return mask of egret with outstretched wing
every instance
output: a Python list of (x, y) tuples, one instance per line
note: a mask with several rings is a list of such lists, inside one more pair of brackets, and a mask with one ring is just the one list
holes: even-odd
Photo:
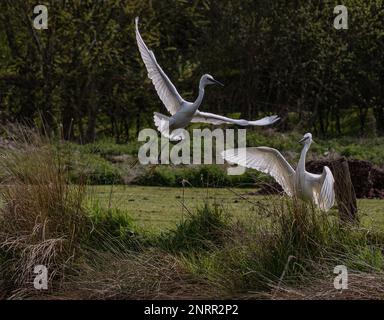
[(238, 149), (231, 149), (222, 152), (223, 158), (231, 163), (235, 163), (242, 166), (255, 169), (271, 176), (280, 184), (283, 189), (289, 196), (298, 198), (315, 203), (321, 210), (328, 211), (334, 204), (335, 199), (334, 184), (334, 178), (330, 169), (326, 165), (323, 169), (322, 174), (315, 174), (307, 172), (305, 168), (305, 163), (306, 155), (313, 140), (311, 134), (307, 132), (299, 142), (304, 144), (297, 168), (294, 170), (279, 151), (275, 149), (267, 147), (257, 147)]
[(211, 75), (205, 74), (201, 77), (199, 85), (199, 93), (197, 98), (194, 103), (186, 101), (182, 98), (173, 84), (157, 62), (153, 51), (149, 50), (141, 36), (138, 27), (138, 16), (135, 20), (136, 39), (141, 56), (148, 72), (148, 76), (151, 80), (161, 100), (171, 115), (170, 117), (164, 115), (156, 112), (154, 114), (154, 121), (157, 128), (164, 136), (176, 141), (184, 138), (182, 131), (178, 130), (184, 128), (192, 122), (197, 122), (208, 123), (216, 125), (221, 124), (236, 124), (242, 126), (264, 126), (274, 124), (279, 118), (277, 115), (268, 117), (255, 121), (250, 121), (242, 119), (233, 119), (210, 113), (198, 111), (198, 109), (202, 102), (204, 96), (205, 86), (213, 84), (218, 84), (223, 85), (219, 81), (215, 80)]

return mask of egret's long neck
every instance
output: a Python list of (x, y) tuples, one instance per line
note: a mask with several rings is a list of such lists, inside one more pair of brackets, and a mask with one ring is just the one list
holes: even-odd
[(199, 87), (199, 93), (197, 98), (194, 103), (194, 105), (196, 109), (196, 111), (201, 104), (204, 96), (205, 89), (204, 87), (200, 82)]
[(300, 169), (305, 170), (306, 155), (309, 149), (310, 145), (310, 143), (306, 143), (303, 148), (301, 154), (298, 165), (298, 168), (296, 169)]

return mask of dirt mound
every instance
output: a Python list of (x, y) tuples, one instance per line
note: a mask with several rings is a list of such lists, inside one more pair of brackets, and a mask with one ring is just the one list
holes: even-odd
[[(384, 198), (384, 170), (376, 167), (369, 161), (352, 159), (347, 161), (348, 162), (352, 183), (354, 187), (357, 198)], [(322, 173), (323, 168), (326, 164), (332, 170), (331, 160), (313, 160), (306, 163), (306, 167), (309, 172), (318, 173)]]

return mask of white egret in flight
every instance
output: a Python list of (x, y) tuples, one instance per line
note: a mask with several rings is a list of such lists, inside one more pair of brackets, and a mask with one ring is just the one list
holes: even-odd
[(166, 137), (173, 141), (182, 140), (184, 137), (181, 131), (175, 129), (185, 128), (189, 123), (194, 122), (207, 123), (216, 125), (223, 124), (236, 124), (242, 126), (261, 126), (270, 125), (280, 119), (276, 115), (263, 118), (256, 121), (249, 121), (242, 119), (233, 119), (211, 113), (203, 112), (199, 111), (198, 109), (202, 102), (204, 94), (205, 86), (213, 84), (218, 84), (223, 85), (219, 81), (215, 80), (211, 75), (205, 74), (201, 77), (199, 85), (199, 93), (197, 98), (194, 103), (186, 101), (182, 98), (173, 84), (157, 62), (153, 51), (149, 50), (142, 38), (139, 32), (138, 25), (138, 16), (135, 20), (136, 32), (136, 38), (139, 50), (143, 61), (148, 71), (148, 76), (151, 80), (161, 100), (171, 115), (170, 117), (164, 115), (156, 112), (154, 114), (154, 122), (159, 131)]
[(335, 199), (334, 184), (334, 177), (329, 167), (324, 166), (322, 174), (315, 174), (307, 172), (305, 168), (306, 155), (313, 140), (311, 133), (306, 133), (299, 142), (304, 145), (301, 154), (296, 170), (295, 171), (278, 150), (267, 147), (256, 147), (235, 149), (231, 149), (221, 152), (222, 157), (230, 163), (235, 163), (242, 166), (255, 169), (271, 176), (281, 185), (283, 189), (289, 196), (299, 198), (303, 200), (312, 202), (324, 211), (328, 211), (334, 204)]

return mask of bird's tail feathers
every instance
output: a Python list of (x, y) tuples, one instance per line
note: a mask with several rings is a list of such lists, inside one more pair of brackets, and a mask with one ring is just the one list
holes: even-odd
[(324, 166), (323, 170), (325, 173), (325, 178), (321, 187), (318, 204), (321, 210), (326, 211), (327, 211), (333, 206), (335, 201), (334, 182), (334, 178), (332, 173), (328, 166)]
[(154, 112), (154, 122), (159, 132), (165, 137), (171, 140), (172, 141), (179, 141), (185, 139), (185, 136), (182, 129), (177, 129), (170, 131), (169, 127), (170, 117), (164, 115), (156, 112)]

